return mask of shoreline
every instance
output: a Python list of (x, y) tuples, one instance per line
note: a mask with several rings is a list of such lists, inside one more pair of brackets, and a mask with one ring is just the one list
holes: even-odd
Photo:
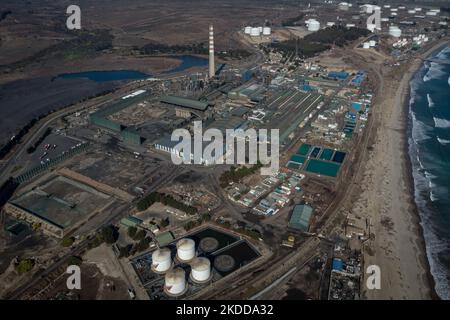
[[(429, 260), (427, 246), (425, 239), (424, 229), (422, 225), (422, 218), (416, 202), (415, 193), (416, 189), (413, 174), (414, 169), (410, 155), (410, 145), (409, 140), (411, 136), (412, 132), (410, 113), (411, 83), (412, 80), (423, 67), (423, 59), (432, 56), (439, 51), (450, 44), (450, 39), (444, 39), (433, 45), (423, 53), (416, 57), (412, 65), (409, 69), (407, 79), (403, 79), (407, 82), (407, 92), (402, 101), (403, 110), (402, 114), (403, 122), (405, 127), (404, 134), (403, 155), (406, 166), (405, 167), (405, 178), (407, 182), (408, 191), (412, 197), (413, 209), (413, 214), (415, 218), (420, 241), (420, 245), (423, 249), (425, 256), (424, 267), (427, 271), (427, 278), (430, 285), (431, 297), (434, 300), (441, 300), (441, 299), (436, 290), (436, 282), (431, 270), (431, 263)], [(416, 60), (420, 58), (420, 62)]]
[[(365, 168), (358, 183), (359, 191), (354, 193), (354, 199), (345, 206), (357, 218), (370, 220), (370, 236), (365, 245), (364, 256), (364, 266), (375, 265), (382, 269), (381, 290), (370, 290), (363, 288), (361, 294), (368, 299), (420, 300), (429, 299), (440, 299), (436, 292), (434, 279), (428, 258), (421, 216), (415, 201), (413, 173), (409, 151), (409, 134), (408, 127), (410, 82), (421, 67), (426, 56), (448, 43), (448, 37), (432, 43), (395, 69), (384, 67), (382, 61), (372, 67), (372, 71), (379, 77), (380, 83), (375, 96), (373, 113), (374, 125), (371, 132), (372, 142), (366, 157)], [(369, 60), (370, 54), (360, 56), (363, 62)]]

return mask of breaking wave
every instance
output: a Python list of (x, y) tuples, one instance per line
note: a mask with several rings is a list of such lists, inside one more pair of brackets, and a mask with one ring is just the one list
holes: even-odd
[(443, 65), (433, 62), (431, 62), (428, 70), (425, 75), (424, 74), (423, 81), (426, 82), (434, 79), (438, 79), (444, 76), (447, 76), (447, 73), (445, 71), (445, 65)]
[(435, 125), (436, 128), (450, 128), (450, 120), (443, 119), (435, 117), (433, 117), (433, 118)]
[(428, 105), (430, 109), (431, 108), (435, 106), (435, 104), (432, 99), (430, 95), (431, 94), (427, 94)]
[(445, 145), (450, 144), (450, 140), (439, 138), (441, 137), (437, 137), (438, 142), (442, 145)]

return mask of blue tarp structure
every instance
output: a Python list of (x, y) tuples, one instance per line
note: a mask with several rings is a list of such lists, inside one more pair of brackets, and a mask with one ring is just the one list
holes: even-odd
[(334, 258), (336, 259), (333, 259), (332, 268), (334, 270), (339, 271), (343, 271), (344, 265), (342, 260), (338, 259)]
[(352, 105), (351, 105), (354, 110), (356, 111), (360, 111), (362, 107), (362, 104), (358, 102), (352, 102)]
[(340, 80), (345, 80), (349, 77), (349, 73), (345, 72), (340, 72), (332, 71), (328, 73), (328, 77), (333, 79)]

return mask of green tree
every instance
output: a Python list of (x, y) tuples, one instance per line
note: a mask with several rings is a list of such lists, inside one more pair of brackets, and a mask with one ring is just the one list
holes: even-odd
[(15, 268), (18, 273), (21, 274), (25, 273), (29, 271), (33, 268), (34, 264), (34, 260), (30, 259), (22, 259), (16, 264)]
[(128, 235), (132, 238), (134, 238), (136, 234), (137, 230), (137, 228), (133, 226), (130, 226), (128, 229)]
[(167, 227), (170, 223), (170, 221), (168, 217), (164, 219), (161, 219), (160, 224), (161, 227), (163, 228)]
[(72, 256), (70, 257), (69, 257), (68, 261), (68, 265), (75, 265), (80, 266), (82, 263), (82, 258), (78, 256)]
[(134, 238), (134, 240), (136, 240), (140, 241), (144, 239), (146, 235), (146, 231), (142, 229), (140, 230), (139, 230), (136, 234)]
[(118, 235), (116, 228), (114, 226), (110, 225), (103, 228), (102, 228), (101, 232), (101, 236), (102, 240), (108, 244), (112, 244), (117, 241)]
[(69, 247), (73, 244), (75, 240), (74, 237), (66, 237), (62, 239), (61, 244), (64, 247)]

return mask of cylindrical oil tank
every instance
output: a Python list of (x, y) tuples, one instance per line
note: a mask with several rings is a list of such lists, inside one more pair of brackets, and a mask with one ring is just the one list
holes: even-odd
[(308, 26), (308, 31), (318, 31), (320, 28), (320, 23), (316, 20), (310, 20)]
[(389, 29), (389, 35), (390, 35), (397, 38), (400, 37), (402, 32), (401, 31), (397, 26), (390, 26)]
[(257, 28), (251, 28), (250, 36), (260, 36), (260, 33), (259, 28), (255, 27)]
[(182, 239), (177, 242), (177, 257), (180, 261), (184, 262), (191, 261), (195, 256), (195, 243), (192, 239), (186, 238)]
[(211, 265), (210, 260), (204, 257), (197, 257), (192, 261), (191, 266), (191, 278), (194, 282), (198, 282), (201, 283), (209, 280), (211, 276)]
[(262, 32), (264, 36), (265, 34), (266, 36), (271, 34), (271, 28), (269, 27), (264, 27)]
[(338, 4), (338, 9), (344, 11), (348, 11), (349, 9), (349, 3), (345, 2), (342, 2)]
[(171, 257), (171, 251), (167, 248), (162, 248), (154, 251), (152, 255), (152, 262), (151, 269), (158, 273), (163, 273), (169, 270), (172, 264)]
[(250, 26), (246, 26), (244, 29), (244, 33), (246, 34), (250, 34), (251, 32), (252, 27)]
[(165, 281), (164, 290), (167, 294), (174, 296), (182, 295), (186, 291), (187, 287), (186, 284), (185, 271), (181, 268), (175, 268), (166, 273), (165, 277)]

